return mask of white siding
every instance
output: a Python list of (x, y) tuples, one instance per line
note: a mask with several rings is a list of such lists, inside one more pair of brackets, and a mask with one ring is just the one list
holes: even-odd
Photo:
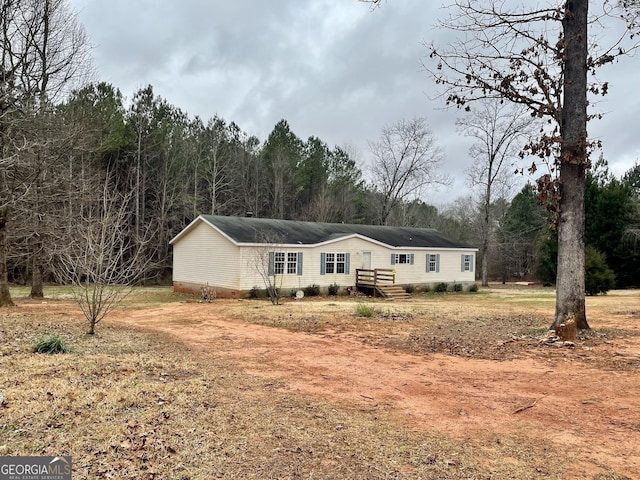
[(199, 284), (203, 285), (207, 283), (212, 286), (231, 289), (240, 289), (240, 275), (239, 248), (202, 221), (193, 227), (189, 232), (173, 244), (173, 281)]
[[(475, 279), (475, 251), (469, 250), (447, 250), (443, 251), (435, 250), (423, 250), (416, 254), (416, 263), (408, 276), (409, 280), (398, 283), (437, 283), (441, 282), (450, 283), (454, 282), (461, 283), (473, 282)], [(440, 254), (439, 268), (439, 272), (426, 272), (427, 254)], [(463, 272), (461, 266), (461, 255), (465, 254), (473, 256), (472, 265), (473, 271)], [(421, 280), (412, 280), (417, 277)], [(396, 267), (401, 267), (404, 265), (400, 265)]]
[[(392, 269), (396, 270), (396, 284), (420, 284), (444, 282), (449, 283), (456, 282), (460, 283), (473, 282), (475, 278), (475, 272), (461, 272), (461, 254), (473, 254), (475, 268), (475, 250), (401, 249), (393, 249), (359, 238), (352, 238), (319, 246), (309, 247), (300, 245), (276, 247), (272, 250), (303, 253), (303, 275), (286, 274), (281, 276), (283, 289), (303, 288), (315, 284), (325, 288), (334, 283), (343, 287), (355, 285), (356, 269), (363, 268), (363, 252), (371, 252), (371, 269)], [(255, 247), (241, 247), (240, 263), (245, 272), (238, 288), (248, 290), (253, 287), (264, 288), (264, 284), (255, 267)], [(349, 274), (340, 274), (334, 273), (321, 275), (321, 253), (348, 253), (350, 258)], [(440, 255), (440, 272), (426, 272), (426, 257), (428, 253)], [(414, 264), (391, 264), (391, 253), (414, 254)]]
[[(475, 250), (471, 249), (466, 250), (424, 249), (392, 249), (370, 243), (372, 254), (372, 268), (393, 269), (396, 273), (396, 284), (419, 284), (443, 282), (448, 283), (456, 282), (460, 283), (473, 282), (475, 278), (475, 272), (461, 272), (461, 254), (470, 254), (474, 256), (473, 264), (475, 267)], [(414, 254), (414, 264), (391, 264), (391, 254)], [(439, 272), (427, 272), (427, 254), (440, 254)]]

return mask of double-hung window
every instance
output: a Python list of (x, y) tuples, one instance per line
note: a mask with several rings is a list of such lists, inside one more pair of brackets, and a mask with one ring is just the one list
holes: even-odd
[(327, 253), (325, 263), (325, 271), (327, 274), (336, 273), (345, 273), (345, 253)]
[(298, 254), (294, 252), (287, 252), (287, 274), (297, 274), (297, 256)]
[(426, 271), (429, 272), (439, 272), (440, 255), (438, 254), (427, 254), (426, 257)]
[(275, 255), (274, 262), (274, 274), (279, 275), (283, 274), (285, 272), (286, 258), (286, 253), (284, 252), (275, 252), (274, 257)]
[(340, 253), (328, 252), (326, 253), (321, 253), (321, 275), (328, 274), (349, 274), (349, 267), (350, 253)]
[(464, 254), (462, 255), (461, 256), (461, 271), (464, 272), (473, 272), (473, 261), (474, 255)]
[(297, 275), (302, 275), (302, 252), (269, 252), (269, 275), (282, 275), (286, 274)]

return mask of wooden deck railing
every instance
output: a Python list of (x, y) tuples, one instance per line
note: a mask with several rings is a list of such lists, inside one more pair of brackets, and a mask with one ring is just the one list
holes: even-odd
[(356, 287), (361, 287), (375, 288), (382, 285), (391, 285), (395, 284), (395, 272), (390, 269), (356, 269)]

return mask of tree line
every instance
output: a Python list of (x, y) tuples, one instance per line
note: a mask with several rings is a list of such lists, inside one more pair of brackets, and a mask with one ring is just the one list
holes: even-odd
[[(554, 282), (554, 233), (550, 225), (551, 214), (530, 184), (511, 199), (507, 188), (487, 204), (486, 184), (476, 185), (483, 174), (476, 172), (481, 159), (470, 169), (469, 194), (438, 208), (406, 193), (410, 190), (392, 184), (393, 176), (382, 152), (376, 164), (379, 183), (366, 183), (360, 167), (345, 148), (330, 147), (318, 137), (299, 139), (285, 119), (278, 122), (264, 141), (243, 131), (238, 125), (216, 116), (206, 121), (190, 116), (154, 93), (150, 85), (135, 93), (128, 108), (119, 89), (103, 82), (82, 87), (52, 109), (49, 155), (19, 201), (10, 219), (9, 252), (10, 280), (21, 283), (56, 279), (54, 268), (64, 246), (97, 204), (104, 208), (104, 185), (110, 200), (119, 192), (119, 200), (126, 203), (129, 242), (142, 245), (150, 262), (144, 279), (148, 282), (164, 282), (171, 278), (171, 253), (169, 240), (200, 214), (265, 217), (324, 222), (383, 224), (433, 228), (479, 248), (485, 243), (490, 251), (489, 278), (504, 280), (531, 278)], [(621, 286), (632, 286), (636, 245), (630, 232), (638, 222), (637, 168), (619, 180), (609, 173), (604, 161), (587, 175), (587, 242), (605, 254)], [(395, 167), (420, 181), (446, 182), (444, 178), (431, 179), (428, 173), (402, 163)], [(394, 130), (427, 130), (423, 119), (394, 123)], [(390, 130), (385, 130), (374, 150), (390, 143)], [(427, 151), (439, 153), (434, 138), (429, 138)], [(435, 176), (438, 166), (431, 165)]]
[[(403, 120), (382, 131), (380, 141), (371, 143), (376, 155), (374, 181), (366, 183), (361, 169), (347, 148), (331, 147), (319, 137), (299, 138), (284, 119), (278, 122), (264, 141), (246, 133), (238, 125), (216, 116), (205, 121), (189, 115), (156, 94), (150, 85), (135, 92), (128, 107), (119, 89), (107, 83), (95, 83), (72, 91), (66, 100), (52, 105), (42, 128), (32, 132), (20, 131), (24, 139), (29, 132), (28, 149), (17, 153), (22, 165), (31, 167), (32, 175), (22, 180), (20, 198), (7, 203), (7, 252), (8, 280), (21, 283), (34, 282), (33, 295), (40, 295), (43, 280), (55, 280), (58, 261), (80, 228), (87, 229), (116, 197), (126, 205), (121, 217), (125, 218), (129, 243), (143, 248), (149, 260), (145, 281), (167, 281), (171, 272), (170, 239), (200, 214), (265, 217), (323, 222), (429, 226), (456, 234), (465, 230), (456, 219), (417, 199), (422, 187), (445, 181), (436, 170), (442, 155), (424, 119)], [(47, 135), (46, 161), (31, 155), (42, 135)], [(409, 150), (412, 154), (394, 155)]]
[[(605, 293), (608, 289), (640, 286), (636, 273), (640, 270), (640, 248), (638, 233), (640, 222), (640, 165), (636, 164), (619, 178), (611, 173), (606, 161), (601, 156), (592, 170), (587, 172), (585, 182), (585, 199), (586, 293), (591, 294)], [(492, 252), (491, 275), (493, 279), (510, 280), (519, 278), (552, 284), (556, 281), (558, 240), (552, 221), (553, 217), (545, 204), (540, 201), (534, 188), (526, 186), (509, 203), (494, 213), (501, 218), (496, 223)]]

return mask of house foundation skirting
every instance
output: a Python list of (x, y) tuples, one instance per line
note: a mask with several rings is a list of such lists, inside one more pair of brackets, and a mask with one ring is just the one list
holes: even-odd
[(247, 292), (242, 292), (244, 291), (211, 286), (205, 286), (198, 283), (183, 282), (173, 281), (173, 291), (180, 293), (191, 293), (200, 297), (203, 293), (203, 288), (207, 289), (209, 293), (214, 293), (216, 298), (240, 298), (245, 297)]

